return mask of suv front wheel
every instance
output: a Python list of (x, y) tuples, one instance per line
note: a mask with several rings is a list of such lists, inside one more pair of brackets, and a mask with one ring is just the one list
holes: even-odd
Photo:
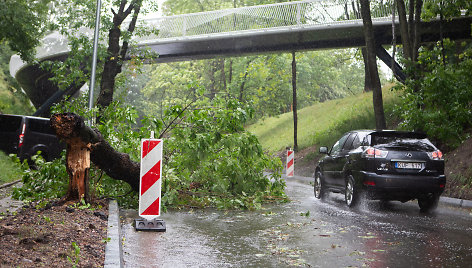
[(359, 196), (360, 196), (358, 187), (356, 186), (354, 178), (352, 175), (348, 175), (346, 179), (345, 196), (345, 201), (348, 207), (352, 207), (356, 206), (359, 200)]
[(326, 194), (326, 190), (324, 184), (321, 172), (319, 170), (315, 172), (314, 179), (314, 192), (315, 198), (320, 199), (324, 199)]

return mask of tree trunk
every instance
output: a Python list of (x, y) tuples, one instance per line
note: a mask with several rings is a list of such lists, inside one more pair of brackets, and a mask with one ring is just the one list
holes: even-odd
[(230, 86), (232, 82), (233, 70), (233, 60), (231, 59), (229, 63), (228, 78), (228, 83)]
[(225, 64), (225, 59), (223, 58), (221, 59), (220, 60), (220, 78), (222, 85), (222, 90), (225, 91), (226, 91), (227, 87), (226, 79)]
[(413, 61), (416, 62), (417, 60), (419, 47), (420, 45), (420, 32), (419, 34), (420, 28), (419, 30), (421, 19), (421, 14), (422, 10), (423, 2), (422, 0), (416, 0), (415, 13), (414, 25), (413, 30), (414, 28), (413, 37), (413, 53), (412, 51)]
[(252, 62), (257, 58), (255, 57), (251, 59), (247, 62), (245, 73), (243, 77), (243, 79), (240, 86), (238, 101), (242, 103), (243, 101), (245, 88), (245, 84), (247, 80), (247, 77), (249, 73), (249, 67)]
[(209, 65), (208, 64), (208, 69), (207, 73), (209, 81), (208, 89), (209, 91), (209, 95), (210, 99), (214, 99), (215, 95), (216, 97), (217, 90), (215, 74), (218, 68), (218, 60), (214, 59), (215, 60), (210, 60), (208, 61)]
[(399, 20), (401, 37), (402, 41), (403, 49), (405, 58), (409, 60), (412, 60), (412, 55), (411, 51), (412, 51), (411, 47), (410, 36), (408, 29), (408, 25), (405, 4), (403, 0), (397, 0), (397, 7)]
[(240, 86), (238, 101), (242, 103), (243, 101), (245, 85), (247, 78), (248, 74), (248, 70), (246, 68), (246, 71), (244, 75), (243, 80)]
[(109, 32), (108, 41), (107, 58), (105, 62), (101, 80), (100, 91), (97, 101), (97, 105), (100, 107), (107, 107), (113, 100), (113, 96), (116, 76), (122, 71), (122, 63), (128, 51), (129, 42), (125, 40), (120, 48), (121, 31), (121, 27), (124, 20), (134, 11), (133, 17), (127, 30), (131, 36), (136, 26), (137, 17), (140, 11), (141, 4), (141, 0), (132, 1), (125, 11), (125, 6), (128, 1), (126, 0), (122, 0), (117, 14), (113, 10), (113, 25)]
[(364, 92), (368, 92), (372, 91), (372, 84), (370, 78), (369, 66), (367, 58), (367, 51), (365, 47), (363, 47), (362, 46), (361, 51), (363, 57), (365, 73), (365, 79)]
[[(364, 86), (364, 92), (368, 92), (372, 91), (372, 84), (370, 80), (369, 70), (368, 66), (369, 67), (367, 59), (367, 52), (365, 47), (361, 47), (361, 53), (363, 58), (365, 75)], [(351, 3), (354, 15), (356, 19), (361, 19), (361, 15), (359, 9), (355, 4), (353, 0)], [(346, 2), (345, 7), (345, 15), (348, 20), (350, 18), (349, 14), (347, 10), (347, 6), (348, 4)]]
[(297, 78), (296, 61), (296, 54), (293, 50), (292, 55), (292, 80), (293, 100), (293, 106), (292, 104), (293, 112), (294, 132), (294, 151), (298, 152), (298, 148), (297, 133), (298, 128), (297, 107), (297, 86), (296, 82)]
[(376, 61), (375, 42), (372, 23), (370, 11), (370, 7), (369, 0), (361, 0), (361, 12), (363, 20), (365, 40), (366, 42), (367, 58), (370, 78), (373, 88), (373, 102), (376, 125), (376, 129), (386, 129), (386, 124), (383, 106), (382, 94), (380, 81)]
[(86, 203), (90, 201), (89, 188), (89, 176), (88, 176), (90, 165), (90, 142), (80, 138), (80, 129), (84, 127), (83, 120), (78, 122), (75, 119), (75, 115), (71, 114), (63, 114), (62, 116), (54, 115), (51, 118), (51, 126), (55, 131), (57, 136), (66, 142), (67, 146), (66, 153), (66, 169), (69, 176), (69, 181), (68, 190), (64, 200), (70, 200), (85, 199)]
[(106, 141), (98, 130), (94, 130), (85, 124), (83, 118), (73, 113), (64, 113), (51, 116), (51, 125), (56, 134), (59, 138), (67, 143), (66, 161), (67, 169), (69, 176), (69, 185), (66, 199), (78, 199), (85, 198), (86, 201), (90, 201), (90, 196), (88, 184), (88, 173), (91, 161), (113, 179), (120, 180), (127, 182), (135, 191), (139, 191), (139, 184), (140, 164), (131, 160), (129, 155), (115, 151), (107, 141)]

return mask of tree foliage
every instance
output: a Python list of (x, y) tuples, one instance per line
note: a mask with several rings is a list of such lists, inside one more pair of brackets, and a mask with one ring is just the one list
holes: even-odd
[[(138, 62), (137, 54), (151, 56), (149, 53), (138, 51), (131, 40), (132, 36), (144, 35), (157, 32), (144, 24), (137, 24), (138, 15), (157, 10), (157, 6), (153, 1), (137, 0), (109, 0), (103, 2), (101, 15), (100, 28), (100, 33), (109, 33), (99, 35), (98, 60), (97, 71), (98, 83), (100, 87), (100, 94), (93, 94), (98, 97), (98, 103), (102, 106), (108, 106), (113, 99), (116, 79), (122, 70), (122, 66), (128, 56)], [(56, 15), (53, 27), (61, 36), (67, 40), (70, 50), (67, 58), (63, 61), (46, 61), (41, 64), (44, 69), (55, 75), (51, 80), (57, 84), (60, 89), (77, 88), (90, 81), (93, 47), (93, 37), (92, 30), (95, 26), (95, 20), (96, 0), (78, 0), (71, 2), (61, 2), (55, 9), (61, 11)]]
[(24, 92), (20, 88), (16, 80), (11, 77), (9, 72), (9, 68), (8, 64), (10, 60), (10, 58), (14, 53), (6, 43), (0, 45), (0, 113), (13, 114), (32, 114), (32, 107), (29, 100)]
[[(180, 205), (185, 204), (186, 198), (192, 198), (191, 205), (202, 206), (216, 206), (222, 208), (235, 207), (258, 208), (263, 201), (270, 197), (284, 198), (284, 182), (279, 179), (282, 166), (280, 160), (267, 156), (255, 136), (244, 130), (243, 125), (251, 117), (251, 109), (240, 105), (236, 100), (227, 101), (220, 98), (215, 98), (210, 102), (211, 106), (185, 110), (185, 107), (177, 106), (167, 112), (181, 119), (180, 125), (172, 130), (172, 136), (165, 140), (169, 179), (165, 183), (166, 194), (162, 197), (167, 203)], [(263, 174), (265, 170), (272, 170), (271, 180)]]
[(2, 0), (0, 3), (0, 43), (6, 42), (14, 52), (18, 52), (23, 60), (28, 61), (33, 61), (35, 54), (35, 47), (39, 44), (39, 40), (44, 32), (47, 28), (47, 23), (48, 15), (50, 15), (50, 3), (56, 2), (53, 0), (38, 0), (34, 1), (26, 0)]
[[(470, 89), (472, 65), (472, 48), (469, 41), (452, 41), (444, 38), (435, 44), (423, 45), (420, 49), (416, 64), (410, 65), (407, 71), (410, 75), (405, 86), (397, 86), (401, 93), (402, 103), (396, 109), (403, 119), (401, 126), (408, 129), (426, 132), (446, 149), (451, 149), (460, 144), (463, 139), (467, 137), (467, 132), (472, 125), (471, 113), (472, 109), (471, 101), (472, 97), (472, 90)], [(438, 15), (445, 20), (463, 13), (469, 14), (471, 6), (470, 1), (461, 1), (430, 3), (425, 6), (422, 18), (427, 19), (437, 18)]]
[[(450, 60), (445, 66), (442, 62), (442, 49), (440, 45), (436, 45), (433, 49), (421, 52), (419, 56), (418, 61), (422, 68), (421, 75), (422, 79), (418, 80), (408, 80), (406, 87), (400, 87), (402, 90), (402, 105), (397, 109), (404, 120), (402, 124), (405, 128), (425, 131), (433, 138), (437, 140), (442, 144), (454, 147), (460, 144), (464, 137), (463, 133), (472, 126), (472, 90), (470, 86), (472, 82), (470, 74), (472, 71), (472, 50), (469, 49), (458, 55), (448, 54)], [(445, 49), (450, 52), (455, 51), (456, 45), (452, 42), (445, 40)], [(454, 58), (458, 60), (451, 60)]]

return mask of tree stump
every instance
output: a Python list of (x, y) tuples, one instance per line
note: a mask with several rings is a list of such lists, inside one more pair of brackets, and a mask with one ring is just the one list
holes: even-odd
[(66, 152), (66, 167), (69, 177), (69, 182), (67, 194), (64, 198), (68, 200), (84, 199), (86, 202), (90, 202), (89, 187), (89, 174), (90, 164), (91, 140), (81, 138), (81, 129), (85, 127), (84, 121), (81, 117), (71, 113), (65, 114), (56, 114), (51, 117), (51, 125), (59, 138), (65, 141), (67, 145)]
[(103, 137), (97, 129), (93, 129), (86, 125), (82, 117), (72, 113), (64, 113), (51, 115), (51, 125), (57, 136), (67, 144), (66, 159), (66, 165), (69, 176), (69, 184), (66, 199), (70, 200), (83, 198), (88, 202), (90, 198), (89, 189), (89, 176), (90, 162), (92, 162), (109, 176), (116, 180), (121, 180), (127, 182), (135, 192), (139, 191), (139, 180), (140, 164), (131, 160), (129, 155), (116, 151)]

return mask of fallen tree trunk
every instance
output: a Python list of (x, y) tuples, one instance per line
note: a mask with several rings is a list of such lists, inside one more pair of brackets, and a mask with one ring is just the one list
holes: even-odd
[(51, 115), (51, 125), (57, 136), (67, 144), (66, 159), (67, 170), (69, 175), (69, 187), (65, 199), (79, 199), (84, 198), (88, 202), (90, 197), (88, 184), (89, 184), (88, 172), (91, 161), (113, 179), (120, 180), (127, 182), (135, 191), (139, 191), (139, 177), (140, 167), (139, 163), (132, 161), (128, 155), (117, 151), (106, 141), (97, 129), (93, 129), (86, 125), (82, 117), (72, 113), (64, 113)]

